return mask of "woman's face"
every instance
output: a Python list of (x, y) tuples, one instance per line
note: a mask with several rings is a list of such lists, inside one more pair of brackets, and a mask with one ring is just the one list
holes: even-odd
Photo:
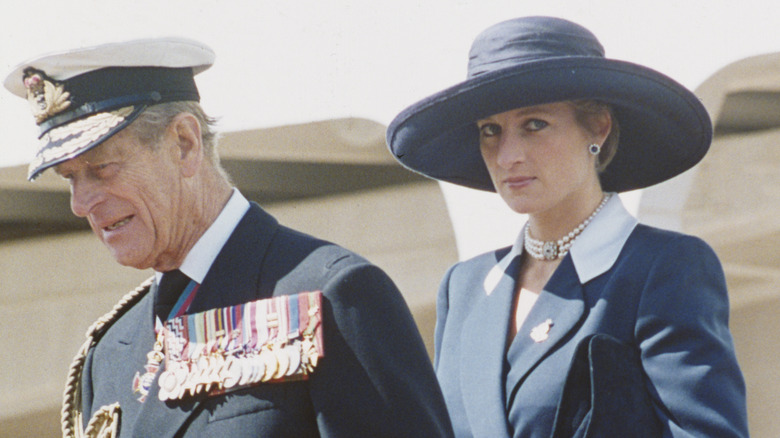
[(601, 192), (595, 164), (595, 157), (588, 152), (588, 146), (593, 143), (603, 144), (610, 127), (609, 115), (605, 115), (599, 122), (595, 133), (581, 125), (577, 120), (574, 106), (568, 101), (520, 108), (491, 116), (477, 122), (480, 133), (481, 152), (496, 190), (513, 211), (520, 213), (534, 214), (557, 208), (575, 207), (577, 202), (593, 202), (586, 195), (593, 193), (594, 188)]

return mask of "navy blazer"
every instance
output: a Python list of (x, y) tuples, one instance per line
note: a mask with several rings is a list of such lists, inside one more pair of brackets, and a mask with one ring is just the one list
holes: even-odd
[(143, 405), (132, 391), (133, 375), (142, 370), (154, 341), (152, 299), (156, 286), (113, 325), (88, 356), (83, 375), (83, 410), (88, 417), (102, 406), (119, 401), (122, 410), (121, 437), (260, 437), (423, 437), (446, 437), (452, 434), (443, 399), (421, 338), (407, 306), (394, 284), (380, 269), (345, 249), (281, 226), (256, 204), (252, 204), (211, 267), (189, 309), (189, 313), (238, 304), (267, 297), (319, 290), (323, 293), (324, 356), (308, 381), (263, 384), (218, 396), (201, 395), (180, 400), (163, 402), (158, 399), (158, 386), (156, 381)]
[[(633, 346), (639, 351), (646, 385), (666, 437), (747, 437), (745, 388), (728, 328), (728, 302), (724, 274), (712, 249), (697, 238), (633, 223), (626, 230), (624, 240), (614, 249), (596, 248), (600, 251), (614, 251), (615, 259), (596, 276), (581, 281), (570, 252), (561, 262), (511, 343), (507, 345), (514, 291), (519, 271), (519, 257), (507, 257), (509, 247), (452, 266), (444, 278), (437, 299), (437, 312), (435, 368), (457, 437), (549, 437), (562, 388), (577, 344), (588, 335), (602, 332)], [(589, 240), (611, 232), (604, 223), (591, 230)], [(536, 327), (550, 330), (538, 343), (529, 334)], [(592, 263), (585, 254), (583, 264)]]

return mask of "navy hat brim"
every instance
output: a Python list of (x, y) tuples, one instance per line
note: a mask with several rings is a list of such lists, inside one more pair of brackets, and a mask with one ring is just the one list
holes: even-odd
[(51, 129), (41, 137), (39, 150), (29, 165), (28, 180), (32, 181), (47, 169), (69, 160), (98, 146), (126, 127), (136, 119), (148, 105), (140, 104), (96, 113), (82, 119)]
[(600, 176), (603, 190), (621, 192), (647, 187), (669, 179), (689, 169), (701, 160), (708, 150), (712, 137), (712, 124), (709, 116), (699, 99), (683, 86), (659, 72), (633, 63), (603, 58), (570, 56), (539, 60), (479, 75), (433, 95), (405, 109), (390, 124), (387, 131), (387, 143), (395, 158), (409, 169), (435, 179), (486, 191), (495, 190), (480, 152), (476, 121), (492, 115), (518, 108), (554, 102), (593, 99), (610, 104), (620, 124), (620, 142), (614, 159)]

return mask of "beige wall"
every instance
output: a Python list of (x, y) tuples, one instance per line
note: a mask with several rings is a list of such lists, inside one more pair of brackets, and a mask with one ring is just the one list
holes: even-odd
[(780, 405), (780, 373), (778, 366), (780, 359), (780, 324), (780, 128), (737, 135), (724, 135), (717, 137), (691, 184), (691, 192), (681, 215), (684, 230), (700, 236), (712, 245), (723, 263), (729, 288), (732, 307), (731, 326), (741, 367), (746, 379), (748, 394), (749, 420), (752, 435), (756, 437), (780, 437), (780, 421), (776, 418)]
[(713, 247), (722, 262), (728, 283), (731, 306), (731, 327), (739, 361), (746, 379), (751, 436), (771, 438), (780, 436), (780, 422), (777, 415), (780, 405), (780, 374), (777, 370), (780, 359), (780, 274), (780, 131), (780, 91), (780, 53), (740, 61), (723, 69), (702, 85), (697, 91), (715, 120), (716, 135), (708, 154), (694, 170), (676, 179), (644, 191), (639, 216), (644, 222), (675, 229), (701, 237)]
[(0, 348), (5, 354), (0, 355), (0, 388), (0, 437), (54, 436), (59, 427), (58, 411), (68, 367), (83, 339), (88, 325), (112, 307), (122, 294), (149, 274), (120, 267), (108, 257), (108, 253), (90, 232), (72, 232), (58, 235), (3, 242), (0, 247), (0, 319), (3, 329)]

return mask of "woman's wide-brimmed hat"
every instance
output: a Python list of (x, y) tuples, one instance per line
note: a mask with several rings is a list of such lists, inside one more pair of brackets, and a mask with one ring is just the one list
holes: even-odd
[(600, 176), (603, 190), (619, 192), (647, 187), (671, 178), (693, 167), (706, 153), (712, 140), (712, 125), (708, 114), (699, 99), (690, 91), (665, 75), (643, 66), (605, 57), (603, 48), (595, 36), (582, 26), (563, 19), (548, 17), (522, 17), (491, 26), (476, 38), (470, 51), (467, 80), (431, 96), (402, 111), (391, 123), (387, 131), (387, 143), (394, 156), (407, 168), (432, 178), (486, 191), (495, 190), (480, 152), (477, 120), (512, 109), (553, 102), (579, 100), (597, 100), (610, 104), (620, 125), (620, 142), (614, 159)]

